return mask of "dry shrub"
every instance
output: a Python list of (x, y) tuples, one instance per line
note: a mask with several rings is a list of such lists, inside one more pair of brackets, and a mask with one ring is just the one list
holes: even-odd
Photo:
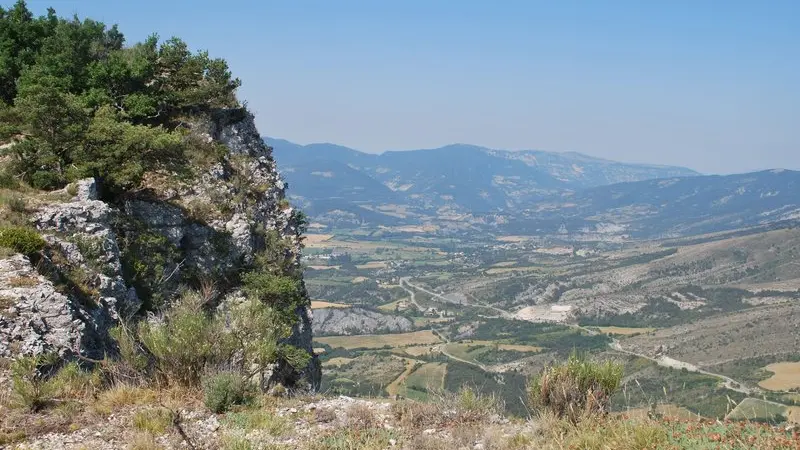
[(424, 403), (407, 400), (401, 401), (392, 405), (392, 411), (397, 420), (405, 426), (415, 428), (472, 424), (489, 422), (494, 417), (501, 415), (504, 409), (503, 403), (493, 394), (481, 394), (475, 389), (464, 385), (458, 392), (429, 392), (430, 402)]
[(336, 420), (337, 416), (335, 412), (332, 408), (316, 408), (313, 413), (313, 421), (316, 423), (328, 423), (332, 422)]
[(427, 428), (436, 425), (441, 422), (440, 411), (438, 407), (431, 403), (425, 403), (409, 400), (403, 400), (392, 404), (391, 409), (394, 416), (404, 427), (413, 428)]
[(598, 415), (605, 415), (609, 409), (611, 396), (619, 387), (623, 373), (622, 365), (609, 361), (602, 363), (589, 361), (583, 356), (574, 352), (565, 363), (545, 368), (540, 375), (534, 378), (529, 385), (529, 400), (532, 406), (540, 411), (548, 410), (560, 418), (568, 418), (572, 423), (576, 423), (585, 418)]
[(367, 404), (359, 402), (350, 406), (347, 411), (348, 426), (353, 429), (362, 430), (379, 427), (381, 423), (373, 410)]

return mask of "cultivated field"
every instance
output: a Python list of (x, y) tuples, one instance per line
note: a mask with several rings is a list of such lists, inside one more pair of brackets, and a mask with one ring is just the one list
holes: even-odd
[(311, 309), (336, 308), (348, 308), (352, 307), (352, 305), (337, 303), (330, 302), (319, 300), (311, 300)]
[(789, 412), (786, 406), (779, 404), (755, 398), (746, 398), (735, 407), (726, 417), (726, 419), (735, 420), (777, 421), (781, 421), (788, 416)]
[(652, 328), (624, 327), (608, 326), (606, 327), (596, 327), (601, 333), (627, 336), (640, 334), (644, 333), (648, 333), (656, 330), (656, 328)]
[(332, 239), (334, 235), (330, 234), (313, 234), (309, 233), (304, 235), (304, 242), (306, 246), (312, 246)]
[(780, 391), (800, 388), (800, 362), (782, 362), (768, 365), (764, 368), (774, 374), (771, 377), (763, 381), (759, 382), (759, 386), (769, 390)]
[(358, 348), (375, 349), (386, 347), (386, 346), (395, 348), (419, 345), (427, 345), (439, 343), (440, 339), (430, 330), (423, 330), (407, 333), (376, 335), (338, 336), (321, 337), (315, 338), (315, 342), (331, 346), (335, 348), (340, 347), (347, 349), (354, 349)]
[(382, 269), (387, 267), (388, 265), (389, 264), (385, 261), (369, 261), (368, 263), (356, 265), (356, 268), (361, 269), (367, 270), (374, 269)]
[(428, 363), (421, 366), (410, 374), (401, 385), (398, 393), (404, 397), (413, 398), (421, 398), (423, 399), (427, 397), (427, 391), (442, 389), (447, 368), (447, 363)]

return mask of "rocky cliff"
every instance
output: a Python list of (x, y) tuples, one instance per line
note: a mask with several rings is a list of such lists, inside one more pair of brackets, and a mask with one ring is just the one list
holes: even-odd
[[(122, 321), (139, 320), (148, 313), (154, 321), (160, 308), (170, 304), (187, 286), (204, 291), (209, 308), (225, 311), (225, 306), (242, 298), (241, 275), (266, 253), (279, 272), (301, 279), (299, 258), (304, 217), (285, 202), (286, 185), (279, 174), (270, 149), (262, 141), (250, 113), (242, 108), (222, 109), (193, 117), (184, 124), (185, 137), (212, 151), (213, 159), (197, 155), (193, 173), (154, 173), (147, 176), (140, 189), (120, 196), (108, 191), (101, 180), (85, 179), (67, 186), (63, 191), (33, 196), (28, 206), (28, 217), (47, 242), (45, 249), (34, 255), (0, 254), (0, 357), (56, 352), (64, 358), (99, 359), (118, 350), (108, 331)], [(289, 387), (304, 379), (311, 387), (319, 386), (320, 368), (314, 356), (304, 369), (295, 369), (279, 359), (269, 379)], [(310, 309), (301, 280), (302, 296), (307, 300), (295, 308), (291, 335), (285, 342), (312, 354)]]

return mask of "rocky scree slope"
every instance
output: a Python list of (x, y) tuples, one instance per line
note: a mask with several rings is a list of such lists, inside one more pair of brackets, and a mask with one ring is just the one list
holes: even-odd
[[(64, 359), (97, 359), (116, 352), (116, 344), (108, 331), (122, 321), (168, 304), (186, 285), (204, 287), (209, 301), (221, 311), (243, 298), (240, 274), (265, 252), (272, 252), (282, 273), (301, 278), (299, 259), (304, 218), (284, 200), (286, 188), (268, 148), (259, 136), (251, 114), (242, 108), (220, 109), (193, 118), (187, 125), (189, 137), (219, 149), (223, 153), (198, 176), (188, 179), (172, 174), (148, 174), (141, 189), (113, 199), (104, 198), (101, 186), (93, 179), (82, 180), (65, 187), (62, 197), (69, 200), (39, 205), (30, 218), (48, 244), (37, 256), (14, 254), (0, 258), (0, 358), (56, 352)], [(268, 382), (292, 386), (304, 379), (306, 386), (318, 387), (321, 367), (314, 356), (304, 369), (297, 370), (281, 359), (276, 363)], [(301, 287), (304, 300), (292, 313), (296, 317), (288, 343), (313, 355), (311, 339), (311, 318), (305, 287)]]

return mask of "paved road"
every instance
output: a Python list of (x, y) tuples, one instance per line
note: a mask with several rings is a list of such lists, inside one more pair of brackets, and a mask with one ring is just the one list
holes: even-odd
[(609, 346), (616, 351), (627, 354), (650, 360), (661, 366), (679, 370), (684, 369), (690, 372), (694, 372), (722, 379), (726, 388), (748, 395), (759, 392), (759, 390), (747, 388), (741, 383), (727, 376), (707, 371), (700, 368), (690, 363), (663, 356), (656, 358), (624, 349), (616, 339), (613, 339)]
[[(400, 279), (401, 284), (401, 288), (404, 282), (410, 287), (425, 293), (442, 301), (449, 304), (455, 304), (452, 300), (445, 297), (444, 296), (426, 289), (420, 286), (410, 283), (408, 277)], [(514, 315), (506, 311), (496, 307), (478, 303), (473, 304), (469, 304), (469, 306), (491, 309), (497, 312), (505, 318), (509, 319), (514, 317)]]
[(404, 283), (406, 283), (410, 286), (415, 287), (409, 283), (408, 284), (408, 279), (407, 277), (405, 278), (401, 278), (400, 281), (400, 287), (406, 291), (410, 296), (410, 300), (413, 305), (420, 311), (424, 311), (424, 310), (417, 302), (415, 296), (415, 292), (412, 290), (404, 286)]

